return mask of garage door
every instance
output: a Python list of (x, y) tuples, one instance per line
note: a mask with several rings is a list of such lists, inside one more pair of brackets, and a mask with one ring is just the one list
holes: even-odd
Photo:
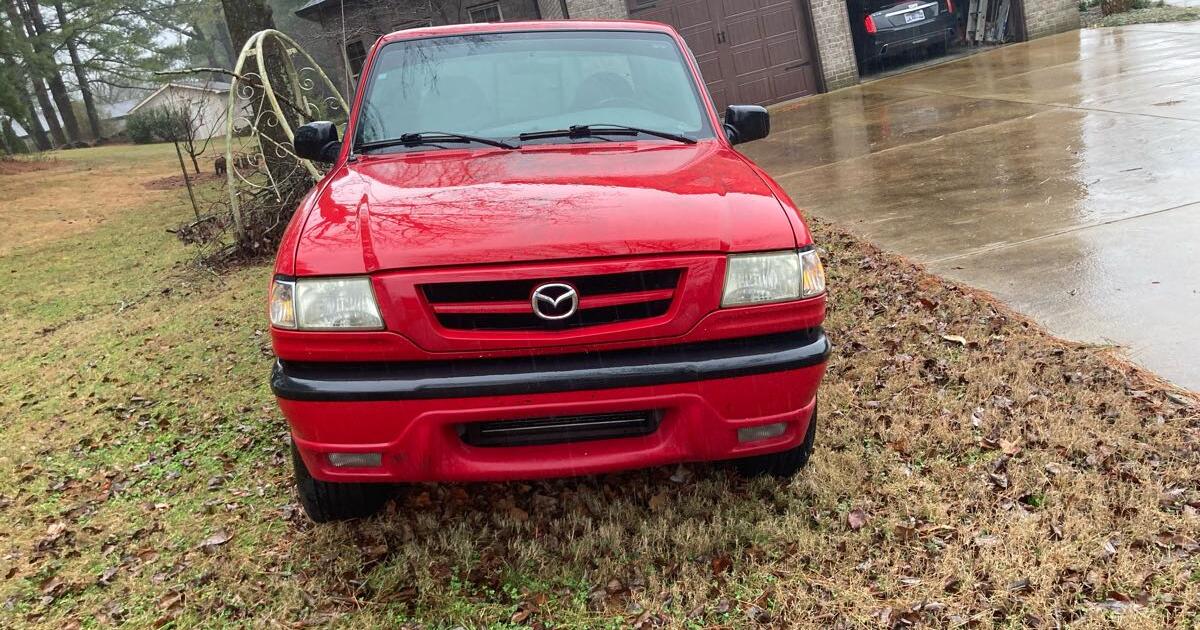
[(722, 110), (727, 104), (767, 104), (816, 93), (818, 89), (810, 35), (796, 0), (629, 0), (630, 18), (668, 23), (678, 29), (695, 55), (706, 83), (718, 108)]

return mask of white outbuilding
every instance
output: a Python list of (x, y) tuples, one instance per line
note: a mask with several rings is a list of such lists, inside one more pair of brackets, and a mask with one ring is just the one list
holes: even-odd
[[(191, 109), (197, 138), (204, 139), (224, 134), (226, 130), (228, 97), (232, 84), (221, 82), (210, 81), (201, 83), (181, 82), (172, 82), (162, 86), (144, 99), (130, 110), (129, 114), (165, 106), (175, 108), (186, 105)], [(243, 120), (235, 121), (239, 127), (244, 125)], [(247, 107), (243, 102), (242, 107)]]

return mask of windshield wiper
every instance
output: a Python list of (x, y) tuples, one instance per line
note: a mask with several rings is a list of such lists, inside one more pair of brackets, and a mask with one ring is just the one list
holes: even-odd
[(457, 133), (430, 131), (431, 132), (407, 133), (393, 139), (369, 142), (360, 144), (355, 147), (355, 151), (367, 151), (399, 146), (435, 145), (445, 143), (478, 143), (514, 151), (519, 146), (500, 140)]
[(680, 134), (616, 124), (600, 123), (602, 124), (573, 125), (566, 129), (527, 132), (519, 135), (521, 141), (560, 137), (577, 138), (582, 138), (605, 135), (633, 135), (644, 134), (689, 144), (696, 144), (697, 140)]

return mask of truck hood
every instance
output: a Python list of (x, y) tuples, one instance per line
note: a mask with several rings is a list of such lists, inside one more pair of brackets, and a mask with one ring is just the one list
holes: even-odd
[(517, 151), (447, 150), (365, 157), (335, 170), (320, 186), (297, 240), (295, 271), (297, 275), (355, 274), (394, 269), (689, 252), (763, 251), (797, 246), (791, 219), (759, 175), (732, 149), (712, 141), (695, 144), (623, 143), (531, 146)]

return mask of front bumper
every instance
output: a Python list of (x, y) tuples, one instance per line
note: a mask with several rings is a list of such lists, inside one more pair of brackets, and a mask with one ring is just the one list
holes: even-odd
[[(481, 360), (392, 364), (343, 364), (276, 362), (271, 385), (289, 422), (297, 446), (312, 476), (325, 481), (484, 481), (588, 474), (682, 462), (727, 459), (790, 449), (803, 441), (830, 346), (821, 328), (754, 338), (587, 354)], [(654, 411), (659, 419), (657, 430), (644, 436), (530, 446), (481, 447), (468, 445), (460, 436), (462, 424), (625, 412)], [(383, 453), (381, 467), (336, 468), (327, 461), (330, 453)], [(738, 442), (737, 429), (772, 423), (787, 423), (783, 435), (750, 443)]]

